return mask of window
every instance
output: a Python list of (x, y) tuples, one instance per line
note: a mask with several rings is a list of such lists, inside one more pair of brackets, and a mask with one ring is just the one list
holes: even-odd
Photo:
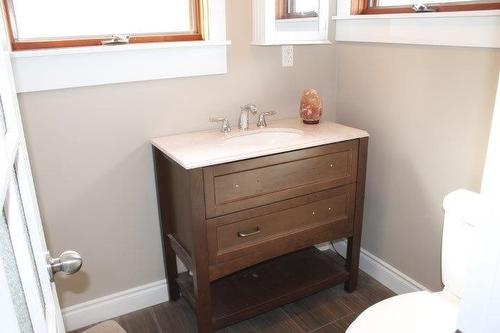
[(87, 0), (3, 0), (9, 24), (12, 49), (17, 50), (80, 46), (88, 46), (101, 45), (104, 40), (108, 40), (114, 35), (122, 35), (129, 36), (129, 43), (139, 43), (171, 41), (201, 40), (200, 11), (200, 0)]
[(313, 17), (318, 17), (319, 5), (319, 0), (276, 0), (276, 19), (306, 18)]
[(409, 0), (352, 0), (351, 12), (353, 15), (364, 14), (380, 14), (403, 13), (413, 13), (416, 11), (411, 7), (415, 4), (426, 4), (429, 9), (433, 11), (443, 12), (450, 11), (463, 11), (486, 10), (491, 10), (500, 9), (500, 0), (469, 1), (465, 0), (460, 1), (454, 0), (429, 0), (425, 1)]

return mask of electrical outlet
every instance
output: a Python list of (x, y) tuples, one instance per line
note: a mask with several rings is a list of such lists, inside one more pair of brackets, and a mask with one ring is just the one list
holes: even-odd
[(294, 50), (292, 45), (286, 45), (282, 46), (282, 66), (285, 67), (293, 67), (294, 63)]

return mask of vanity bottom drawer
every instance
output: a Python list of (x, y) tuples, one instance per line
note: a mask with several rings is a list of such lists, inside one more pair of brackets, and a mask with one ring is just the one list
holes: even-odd
[(355, 183), (345, 186), (292, 199), (278, 203), (212, 219), (207, 221), (207, 232), (210, 262), (210, 271), (211, 281), (264, 260), (332, 239), (350, 236), (352, 232), (352, 220), (354, 209)]

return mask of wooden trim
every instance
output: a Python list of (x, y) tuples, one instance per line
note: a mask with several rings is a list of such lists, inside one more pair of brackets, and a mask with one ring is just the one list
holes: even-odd
[(206, 9), (205, 7), (206, 3), (205, 1), (197, 0), (199, 3), (197, 7), (197, 30), (195, 30), (200, 34), (201, 40), (205, 40), (208, 36), (206, 34), (208, 30), (205, 28), (207, 25), (206, 19), (204, 14)]
[(201, 5), (202, 1), (200, 0), (193, 0), (193, 2), (190, 2), (190, 9), (192, 13), (194, 20), (194, 25), (192, 21), (191, 24), (192, 22), (193, 31), (197, 33), (201, 34), (201, 24), (200, 26), (201, 18)]
[[(412, 13), (418, 14), (410, 6), (392, 7), (385, 7), (369, 6), (369, 0), (352, 0), (351, 11), (351, 15), (362, 15), (385, 14)], [(466, 11), (489, 10), (496, 10), (500, 9), (500, 2), (498, 3), (484, 3), (462, 4), (453, 4), (429, 5), (429, 8), (434, 9), (438, 12)]]
[[(93, 38), (66, 39), (58, 40), (17, 41), (14, 35), (15, 20), (13, 11), (10, 0), (2, 0), (11, 45), (11, 49), (15, 51), (54, 48), (79, 47), (94, 46), (102, 46), (102, 40), (109, 38), (104, 36)], [(131, 36), (129, 42), (131, 44), (142, 43), (165, 42), (190, 41), (203, 40), (202, 31), (202, 23), (201, 0), (193, 0), (193, 6), (195, 6), (194, 15), (194, 33), (165, 34), (151, 35), (139, 35)]]
[[(102, 38), (95, 38), (93, 39), (73, 39), (65, 40), (43, 41), (37, 41), (23, 42), (15, 41), (11, 43), (13, 52), (14, 51), (39, 49), (56, 48), (75, 47), (96, 46), (102, 46)], [(129, 43), (132, 44), (143, 43), (162, 42), (185, 41), (191, 41), (202, 40), (201, 34), (187, 34), (185, 35), (175, 35), (141, 36), (135, 36), (130, 38)]]
[(276, 1), (276, 19), (284, 19), (287, 17), (288, 11), (288, 1), (286, 0), (279, 0), (281, 1)]
[(364, 14), (365, 12), (369, 7), (369, 0), (352, 0), (351, 3), (351, 15), (357, 15)]
[(7, 26), (7, 29), (9, 40), (11, 44), (11, 49), (13, 49), (12, 44), (15, 39), (14, 36), (13, 28), (13, 24), (15, 20), (11, 11), (9, 11), (10, 5), (10, 0), (2, 0), (1, 4), (2, 8), (2, 12), (4, 13), (5, 22)]

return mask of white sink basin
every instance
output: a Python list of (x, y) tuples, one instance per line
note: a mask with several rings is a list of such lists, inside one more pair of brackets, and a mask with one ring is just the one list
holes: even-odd
[(261, 130), (253, 130), (234, 134), (229, 137), (225, 139), (225, 143), (240, 145), (267, 145), (285, 143), (301, 138), (304, 134), (302, 131), (293, 129), (263, 129)]

